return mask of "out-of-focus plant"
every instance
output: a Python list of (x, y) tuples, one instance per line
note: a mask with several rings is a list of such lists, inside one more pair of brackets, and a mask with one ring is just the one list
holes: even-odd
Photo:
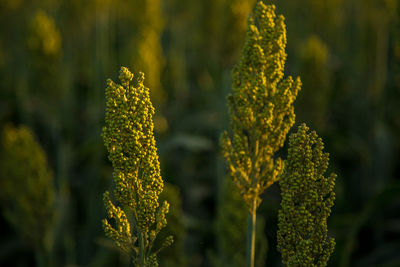
[(173, 241), (172, 235), (167, 237), (159, 249), (154, 250), (153, 245), (158, 233), (167, 225), (166, 215), (170, 207), (166, 200), (159, 208), (158, 198), (163, 189), (163, 181), (160, 174), (160, 167), (153, 132), (154, 126), (153, 121), (154, 109), (150, 100), (149, 89), (143, 85), (144, 74), (140, 72), (136, 84), (132, 84), (133, 74), (126, 68), (122, 66), (119, 77), (121, 84), (114, 83), (111, 79), (107, 80), (106, 97), (106, 112), (105, 119), (106, 125), (103, 129), (102, 136), (114, 169), (113, 176), (116, 187), (114, 193), (115, 200), (114, 204), (107, 190), (104, 195), (104, 201), (107, 212), (107, 219), (103, 220), (104, 231), (108, 237), (114, 240), (117, 246), (131, 257), (134, 264), (138, 266), (158, 266), (156, 255), (161, 249), (170, 245)]
[(331, 73), (328, 65), (329, 55), (329, 50), (326, 44), (316, 35), (312, 35), (305, 41), (300, 50), (301, 66), (301, 74), (303, 85), (302, 93), (298, 98), (296, 107), (302, 107), (297, 109), (297, 118), (300, 120), (308, 118), (316, 128), (323, 129), (328, 122), (327, 115), (327, 109), (331, 84)]
[(284, 22), (284, 16), (275, 16), (275, 6), (271, 5), (267, 6), (260, 0), (249, 19), (246, 40), (241, 61), (233, 72), (233, 91), (228, 97), (228, 103), (231, 120), (231, 128), (230, 133), (224, 132), (221, 138), (221, 144), (224, 158), (226, 159), (230, 175), (238, 187), (242, 196), (249, 208), (248, 234), (248, 253), (247, 266), (254, 266), (256, 211), (261, 202), (260, 195), (272, 184), (278, 180), (283, 168), (283, 161), (279, 158), (274, 160), (274, 155), (283, 145), (287, 134), (294, 122), (295, 117), (293, 103), (301, 86), (300, 78), (294, 80), (289, 76), (283, 80), (286, 55), (285, 51), (286, 43), (286, 30)]
[(31, 22), (31, 35), (28, 41), (29, 47), (33, 50), (40, 51), (40, 55), (51, 56), (55, 56), (59, 55), (61, 48), (61, 36), (54, 22), (53, 18), (47, 15), (43, 10), (39, 10), (33, 18)]
[(55, 197), (55, 190), (53, 182), (53, 175), (48, 165), (45, 153), (31, 131), (27, 127), (23, 126), (15, 127), (11, 125), (6, 125), (2, 133), (0, 161), (0, 197), (2, 210), (5, 217), (14, 228), (30, 245), (35, 251), (38, 266), (50, 266), (50, 254), (52, 246), (51, 228), (53, 221)]
[[(219, 13), (218, 11), (217, 15), (224, 14), (224, 16), (221, 16), (221, 23), (214, 27), (219, 27), (218, 32), (219, 44), (220, 48), (219, 55), (221, 59), (221, 63), (226, 66), (231, 67), (240, 56), (241, 48), (243, 44), (244, 38), (245, 33), (247, 28), (247, 19), (250, 12), (254, 5), (255, 0), (244, 1), (238, 0), (221, 0)], [(233, 30), (236, 34), (231, 34)]]
[(184, 215), (182, 209), (182, 202), (180, 192), (177, 186), (171, 184), (167, 182), (164, 185), (164, 189), (160, 196), (160, 202), (167, 201), (170, 205), (169, 213), (167, 215), (168, 223), (164, 230), (160, 232), (159, 236), (156, 241), (156, 245), (161, 245), (162, 240), (166, 238), (170, 234), (172, 234), (174, 238), (174, 245), (166, 248), (159, 255), (158, 260), (160, 266), (165, 267), (170, 267), (181, 266), (183, 267), (187, 265), (186, 258), (184, 251), (184, 241), (186, 234), (184, 222)]
[(18, 8), (23, 4), (23, 0), (11, 0), (9, 1), (2, 1), (0, 4), (0, 10), (5, 9), (6, 11), (11, 10), (17, 9)]
[[(161, 2), (160, 0), (140, 0), (134, 7), (138, 15), (140, 28), (139, 29), (138, 38), (134, 44), (137, 48), (132, 51), (136, 51), (132, 60), (144, 73), (148, 73), (148, 86), (152, 89), (150, 93), (152, 100), (156, 107), (160, 110), (166, 100), (166, 94), (161, 85), (161, 77), (165, 62), (161, 45), (161, 37), (164, 25)], [(156, 112), (154, 117), (155, 131), (159, 133), (164, 133), (168, 128), (168, 124), (166, 119), (160, 112)]]
[(323, 152), (324, 145), (321, 138), (318, 137), (315, 131), (309, 132), (309, 128), (303, 123), (298, 129), (297, 133), (290, 134), (289, 143), (288, 156), (283, 173), (279, 181), (282, 197), (281, 208), (279, 212), (278, 249), (282, 255), (283, 263), (287, 266), (326, 266), (330, 256), (334, 249), (335, 243), (334, 238), (327, 238), (327, 219), (331, 212), (331, 208), (334, 204), (335, 194), (333, 191), (335, 184), (336, 174), (333, 173), (326, 177), (324, 175), (329, 163), (329, 154)]
[(163, 104), (165, 104), (167, 95), (164, 91), (161, 85), (161, 77), (165, 64), (165, 60), (163, 54), (163, 49), (161, 45), (161, 38), (164, 27), (164, 16), (162, 10), (162, 1), (158, 0), (133, 0), (131, 1), (118, 1), (115, 6), (118, 11), (120, 21), (118, 23), (121, 36), (126, 36), (127, 40), (122, 46), (121, 60), (127, 64), (134, 65), (134, 71), (140, 70), (147, 74), (146, 84), (151, 90), (150, 94), (153, 105), (157, 108), (154, 118), (155, 131), (161, 133), (165, 132), (168, 127), (167, 121), (160, 113)]
[(133, 60), (139, 65), (137, 66), (142, 68), (145, 73), (149, 73), (149, 81), (148, 79), (149, 86), (152, 90), (151, 95), (156, 103), (159, 104), (165, 101), (165, 95), (162, 89), (161, 82), (161, 72), (164, 65), (164, 59), (162, 53), (161, 40), (161, 36), (163, 28), (163, 17), (161, 9), (161, 0), (145, 0), (143, 5), (136, 5), (136, 12), (141, 15), (140, 20), (140, 31), (139, 36), (140, 40), (137, 44), (137, 58)]

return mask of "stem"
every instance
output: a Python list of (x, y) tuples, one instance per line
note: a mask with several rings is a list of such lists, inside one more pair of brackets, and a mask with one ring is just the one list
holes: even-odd
[(36, 263), (37, 267), (51, 267), (53, 266), (53, 262), (51, 254), (44, 246), (40, 246), (35, 252)]
[(139, 250), (139, 265), (140, 267), (144, 267), (145, 265), (145, 256), (144, 241), (144, 237), (142, 232), (140, 230), (138, 234)]
[(36, 263), (38, 267), (47, 267), (46, 264), (45, 256), (43, 251), (39, 250), (40, 251), (36, 252)]
[(248, 218), (247, 241), (247, 267), (254, 267), (255, 261), (255, 243), (256, 223), (256, 199), (254, 199), (253, 204), (251, 208), (251, 213), (249, 213)]

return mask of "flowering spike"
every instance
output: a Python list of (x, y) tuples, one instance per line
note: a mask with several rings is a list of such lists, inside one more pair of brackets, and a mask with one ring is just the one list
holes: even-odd
[(265, 4), (259, 0), (253, 13), (249, 18), (246, 40), (241, 61), (233, 71), (233, 91), (228, 97), (229, 112), (231, 117), (231, 133), (224, 132), (221, 138), (222, 151), (227, 163), (230, 174), (240, 190), (241, 194), (249, 207), (250, 213), (254, 212), (253, 205), (257, 208), (261, 202), (259, 195), (267, 188), (278, 179), (283, 167), (283, 162), (279, 159), (274, 160), (274, 155), (283, 145), (287, 134), (294, 122), (295, 117), (293, 103), (301, 86), (300, 78), (293, 80), (290, 76), (283, 80), (286, 55), (285, 51), (286, 43), (286, 30), (284, 22), (284, 16), (275, 16), (275, 6)]
[(334, 238), (327, 238), (327, 219), (331, 212), (331, 208), (334, 204), (335, 194), (333, 190), (335, 184), (336, 174), (332, 174), (326, 177), (324, 175), (328, 166), (329, 158), (329, 154), (323, 152), (324, 146), (321, 137), (320, 139), (314, 131), (308, 132), (309, 128), (304, 123), (298, 128), (298, 132), (289, 136), (289, 145), (288, 156), (284, 171), (279, 182), (282, 193), (282, 197), (281, 208), (279, 212), (278, 249), (282, 253), (283, 263), (287, 266), (326, 266), (330, 256), (334, 249), (335, 243)]
[[(166, 226), (165, 215), (168, 211), (169, 204), (166, 202), (159, 208), (158, 198), (163, 189), (163, 181), (161, 177), (158, 156), (156, 152), (155, 141), (153, 133), (153, 121), (154, 109), (150, 100), (148, 88), (143, 85), (144, 73), (139, 73), (136, 85), (132, 85), (133, 75), (127, 68), (122, 66), (119, 77), (121, 84), (114, 83), (111, 79), (107, 80), (106, 97), (106, 114), (105, 119), (106, 125), (103, 129), (102, 136), (114, 169), (113, 176), (115, 184), (114, 196), (117, 202), (121, 207), (114, 205), (110, 199), (108, 191), (104, 195), (104, 201), (109, 218), (103, 221), (104, 229), (107, 236), (114, 240), (121, 249), (135, 258), (136, 263), (142, 266), (147, 262), (154, 264), (155, 254), (148, 256), (157, 233)], [(127, 213), (133, 216), (132, 228), (129, 222)], [(111, 226), (110, 219), (115, 223), (115, 227)]]
[(284, 66), (286, 58), (285, 48), (286, 44), (286, 30), (283, 16), (275, 16), (275, 5), (265, 5), (262, 1), (258, 1), (253, 13), (249, 17), (246, 39), (240, 63), (233, 69), (233, 91), (228, 97), (228, 106), (231, 119), (230, 124), (230, 133), (224, 132), (221, 137), (221, 144), (223, 155), (226, 160), (230, 175), (238, 188), (249, 209), (247, 257), (247, 266), (254, 267), (255, 250), (256, 211), (261, 202), (260, 195), (272, 184), (278, 180), (283, 168), (283, 162), (279, 158), (274, 160), (274, 155), (283, 145), (287, 134), (294, 122), (295, 117), (293, 103), (301, 86), (299, 77), (295, 81), (290, 77), (284, 78)]

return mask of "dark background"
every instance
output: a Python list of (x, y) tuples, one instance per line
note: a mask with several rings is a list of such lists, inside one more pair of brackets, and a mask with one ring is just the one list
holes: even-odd
[[(174, 233), (178, 238), (174, 252), (161, 254), (161, 258), (175, 257), (180, 259), (167, 266), (230, 266), (229, 248), (223, 247), (224, 242), (232, 246), (231, 250), (240, 258), (244, 251), (246, 210), (234, 201), (228, 182), (224, 182), (225, 173), (218, 146), (219, 134), (229, 125), (225, 98), (231, 89), (231, 68), (238, 62), (244, 41), (247, 17), (255, 1), (225, 0), (86, 0), (0, 0), (0, 128), (7, 123), (24, 124), (31, 128), (47, 155), (49, 165), (54, 174), (54, 189), (57, 195), (57, 208), (63, 212), (58, 224), (53, 258), (57, 266), (129, 266), (128, 260), (119, 254), (111, 242), (104, 237), (101, 221), (105, 214), (102, 198), (103, 191), (112, 189), (112, 169), (100, 136), (104, 118), (106, 78), (111, 78), (116, 82), (120, 66), (126, 66), (135, 72), (144, 70), (155, 108), (156, 141), (164, 180), (173, 186), (175, 224)], [(336, 238), (337, 245), (328, 266), (400, 266), (400, 49), (400, 3), (396, 0), (281, 0), (267, 2), (277, 4), (277, 13), (285, 16), (288, 40), (285, 75), (301, 76), (303, 86), (295, 103), (296, 126), (304, 122), (322, 136), (331, 159), (329, 170), (338, 173), (336, 188), (337, 198), (328, 223), (330, 235)], [(280, 255), (276, 249), (277, 212), (280, 204), (279, 187), (274, 185), (266, 191), (258, 213), (260, 220), (258, 266), (280, 266)], [(35, 266), (34, 251), (8, 223), (4, 216), (0, 218), (0, 266)], [(236, 212), (235, 220), (226, 219), (223, 210)], [(279, 153), (285, 158), (286, 148)]]

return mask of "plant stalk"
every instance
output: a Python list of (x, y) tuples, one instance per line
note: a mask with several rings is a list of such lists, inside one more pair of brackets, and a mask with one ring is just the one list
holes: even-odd
[(144, 267), (145, 265), (145, 257), (144, 240), (144, 236), (142, 232), (140, 230), (138, 234), (139, 248), (139, 267)]
[(35, 257), (36, 255), (36, 263), (38, 267), (47, 267), (46, 261), (46, 257), (44, 251), (43, 252), (40, 248), (38, 252), (37, 250)]
[(255, 265), (255, 244), (256, 224), (256, 199), (254, 199), (253, 204), (251, 208), (251, 211), (248, 216), (248, 220), (247, 239), (247, 252), (246, 250), (247, 256), (247, 267), (254, 267)]

